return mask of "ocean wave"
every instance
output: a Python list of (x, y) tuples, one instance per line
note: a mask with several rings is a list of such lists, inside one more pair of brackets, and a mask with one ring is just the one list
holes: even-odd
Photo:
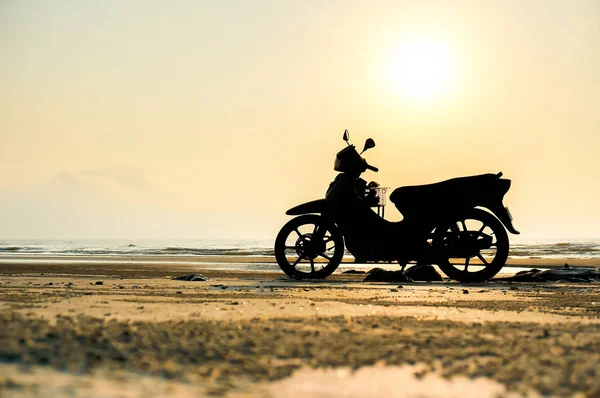
[(181, 247), (151, 248), (138, 248), (134, 246), (130, 246), (126, 248), (67, 248), (45, 247), (25, 247), (10, 246), (6, 247), (0, 247), (0, 253), (11, 254), (37, 254), (60, 255), (99, 255), (114, 256), (118, 255), (123, 256), (270, 256), (274, 255), (274, 250), (269, 248), (203, 248)]
[(539, 257), (543, 258), (556, 257), (581, 257), (585, 258), (600, 257), (600, 246), (598, 242), (582, 242), (572, 243), (560, 242), (562, 243), (540, 244), (532, 244), (528, 245), (520, 244), (515, 244), (510, 247), (510, 255), (514, 257)]
[(153, 250), (152, 249), (144, 251), (145, 254), (154, 255), (179, 255), (226, 256), (241, 256), (264, 255), (273, 255), (273, 249), (261, 248), (201, 248), (179, 247), (168, 247), (163, 249)]
[(7, 253), (31, 252), (36, 252), (38, 249), (35, 247), (15, 246), (9, 246), (1, 247), (0, 245), (0, 253), (4, 252)]
[(8, 246), (10, 247), (0, 248), (0, 252), (1, 251), (13, 252), (18, 251), (22, 249), (21, 247), (13, 246)]

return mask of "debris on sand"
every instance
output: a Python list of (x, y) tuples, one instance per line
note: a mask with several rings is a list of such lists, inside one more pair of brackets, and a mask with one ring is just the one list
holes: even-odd
[(406, 277), (401, 270), (395, 271), (390, 271), (384, 270), (380, 268), (375, 268), (368, 271), (368, 274), (363, 281), (376, 282), (411, 282), (412, 280)]
[(402, 282), (409, 282), (420, 281), (425, 282), (438, 281), (442, 281), (442, 277), (432, 265), (416, 265), (406, 269), (403, 273), (401, 270), (393, 271), (388, 271), (381, 268), (374, 268), (368, 271), (368, 274), (364, 281)]
[(421, 265), (416, 265), (409, 268), (404, 271), (404, 275), (408, 278), (414, 281), (424, 281), (428, 282), (435, 281), (442, 281), (442, 277), (432, 265), (419, 264)]
[(342, 272), (344, 274), (364, 274), (367, 272), (360, 270), (356, 270), (353, 269), (349, 270)]
[(600, 272), (586, 268), (574, 268), (565, 264), (565, 267), (561, 269), (552, 269), (543, 271), (538, 269), (534, 269), (518, 272), (513, 277), (500, 278), (494, 279), (499, 281), (522, 282), (554, 282), (558, 281), (579, 282), (589, 283), (590, 282), (600, 282)]
[(193, 281), (208, 281), (208, 278), (201, 274), (187, 274), (171, 278), (174, 280)]

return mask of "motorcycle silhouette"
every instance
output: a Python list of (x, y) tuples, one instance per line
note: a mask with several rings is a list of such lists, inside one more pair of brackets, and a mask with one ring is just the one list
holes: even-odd
[(377, 168), (368, 164), (361, 154), (376, 146), (372, 138), (366, 140), (363, 151), (359, 154), (354, 145), (349, 144), (349, 132), (345, 130), (343, 138), (347, 146), (336, 154), (334, 170), (340, 172), (328, 188), (324, 198), (301, 204), (288, 210), (286, 215), (297, 216), (285, 224), (276, 237), (274, 251), (278, 265), (290, 277), (298, 279), (323, 279), (332, 274), (342, 261), (345, 246), (358, 262), (396, 261), (404, 269), (409, 263), (424, 264), (436, 264), (449, 278), (463, 282), (478, 282), (490, 279), (500, 271), (508, 258), (509, 244), (507, 230), (513, 234), (519, 234), (512, 224), (512, 216), (502, 200), (512, 184), (510, 180), (501, 178), (503, 173), (461, 177), (426, 185), (399, 187), (388, 197), (404, 217), (400, 222), (389, 222), (382, 217), (386, 189), (375, 182), (368, 183), (359, 176), (367, 170), (378, 172)]

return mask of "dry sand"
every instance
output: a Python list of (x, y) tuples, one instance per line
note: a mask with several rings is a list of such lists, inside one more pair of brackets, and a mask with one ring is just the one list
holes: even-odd
[[(124, 259), (105, 261), (100, 258), (53, 258), (29, 263), (2, 259), (0, 275), (0, 396), (150, 397), (157, 396), (302, 396), (321, 397), (412, 396), (427, 397), (468, 396), (600, 396), (600, 285), (594, 284), (540, 283), (536, 284), (491, 282), (467, 285), (452, 282), (399, 284), (362, 282), (363, 275), (336, 274), (324, 281), (291, 281), (281, 273), (218, 271), (211, 265), (232, 262), (230, 258), (154, 259), (141, 263)], [(169, 277), (197, 271), (211, 278), (206, 282), (176, 282)], [(576, 262), (559, 258), (554, 261), (530, 260), (518, 265), (544, 267)], [(596, 266), (593, 259), (579, 265)], [(268, 257), (253, 261), (272, 262)]]

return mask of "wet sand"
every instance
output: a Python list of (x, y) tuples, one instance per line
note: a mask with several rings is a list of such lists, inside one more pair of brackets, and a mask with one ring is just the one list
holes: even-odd
[[(287, 396), (338, 396), (341, 390), (348, 396), (450, 396), (454, 385), (463, 396), (470, 391), (475, 396), (600, 396), (600, 284), (490, 282), (466, 285), (448, 281), (436, 283), (362, 283), (364, 275), (336, 274), (324, 281), (292, 281), (279, 272), (223, 271), (212, 265), (238, 261), (230, 258), (193, 258), (183, 263), (180, 258), (153, 258), (142, 264), (131, 259), (73, 258), (69, 261), (54, 257), (30, 263), (2, 258), (0, 266), (0, 396), (232, 396)], [(518, 266), (550, 267), (578, 263), (571, 259), (531, 260)], [(205, 282), (174, 281), (170, 277), (198, 271), (211, 279)], [(273, 262), (269, 259), (245, 258), (241, 261)], [(585, 266), (597, 266), (597, 260), (583, 260)]]

